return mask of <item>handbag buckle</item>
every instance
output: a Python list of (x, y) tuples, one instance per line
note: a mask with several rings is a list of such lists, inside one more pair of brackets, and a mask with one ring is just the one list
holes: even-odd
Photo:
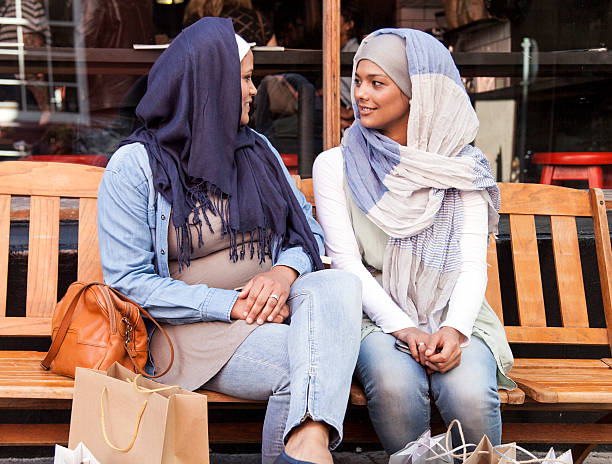
[(125, 317), (124, 318), (123, 316), (122, 321), (126, 328), (124, 333), (122, 335), (123, 339), (124, 337), (125, 339), (124, 345), (127, 350), (129, 344), (131, 341), (131, 334), (133, 331), (133, 327), (130, 321)]

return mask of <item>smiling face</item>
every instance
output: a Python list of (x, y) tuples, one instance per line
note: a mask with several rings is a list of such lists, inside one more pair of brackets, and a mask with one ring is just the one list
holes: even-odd
[(354, 92), (355, 101), (357, 105), (361, 122), (364, 127), (378, 130), (383, 134), (402, 145), (406, 145), (407, 127), (410, 111), (410, 100), (387, 74), (377, 65), (371, 61), (364, 59), (359, 62), (355, 73)]
[(253, 97), (257, 94), (257, 90), (252, 81), (253, 65), (253, 54), (250, 50), (241, 61), (241, 107), (242, 109), (240, 123), (242, 125), (249, 123), (249, 115), (250, 105), (253, 101)]

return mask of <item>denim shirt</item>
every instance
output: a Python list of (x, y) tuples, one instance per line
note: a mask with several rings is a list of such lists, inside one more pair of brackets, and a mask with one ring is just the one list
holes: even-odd
[[(237, 291), (209, 287), (203, 284), (190, 285), (170, 277), (168, 263), (168, 234), (171, 205), (164, 197), (155, 192), (147, 151), (141, 143), (135, 143), (119, 148), (111, 159), (103, 176), (98, 192), (98, 231), (101, 261), (105, 283), (115, 288), (148, 310), (157, 321), (176, 325), (206, 321), (221, 321), (230, 322), (230, 313), (238, 295)], [(312, 208), (303, 195), (295, 186), (278, 153), (262, 135), (278, 159), (305, 215), (318, 244), (320, 253), (324, 254), (323, 231), (312, 215)], [(284, 265), (294, 269), (301, 275), (313, 270), (310, 258), (300, 246), (281, 250), (273, 265)]]

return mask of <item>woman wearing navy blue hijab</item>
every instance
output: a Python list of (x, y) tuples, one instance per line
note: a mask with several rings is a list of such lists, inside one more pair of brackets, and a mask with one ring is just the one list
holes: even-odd
[[(234, 34), (231, 19), (205, 18), (184, 30), (158, 59), (150, 72), (147, 91), (136, 111), (143, 126), (125, 140), (109, 162), (99, 190), (98, 223), (104, 281), (143, 306), (164, 325), (174, 344), (175, 362), (160, 381), (193, 390), (203, 388), (243, 398), (268, 401), (262, 441), (262, 463), (310, 462), (332, 463), (331, 452), (342, 440), (342, 425), (359, 344), (361, 293), (359, 280), (344, 271), (322, 270), (323, 235), (303, 195), (296, 189), (277, 152), (265, 138), (248, 127), (250, 105), (257, 90), (252, 84), (253, 56), (246, 42)], [(157, 332), (150, 330), (148, 373), (161, 372), (169, 362), (170, 351)]]

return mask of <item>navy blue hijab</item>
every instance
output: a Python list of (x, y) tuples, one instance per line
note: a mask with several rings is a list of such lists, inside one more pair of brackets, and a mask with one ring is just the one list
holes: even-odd
[[(179, 266), (189, 265), (194, 246), (189, 226), (194, 225), (198, 231), (198, 247), (203, 245), (200, 212), (211, 232), (215, 233), (208, 219), (208, 214), (219, 215), (222, 221), (222, 234), (230, 234), (230, 259), (234, 262), (245, 257), (248, 248), (251, 260), (256, 252), (260, 262), (272, 257), (273, 245), (278, 241), (282, 245), (277, 250), (299, 246), (310, 256), (314, 270), (323, 269), (314, 235), (275, 155), (264, 140), (247, 126), (240, 125), (242, 103), (240, 61), (231, 18), (203, 18), (183, 31), (157, 59), (149, 74), (147, 91), (137, 106), (136, 113), (143, 125), (121, 144), (140, 142), (147, 148), (155, 190), (172, 204), (172, 218), (177, 234)], [(243, 240), (239, 251), (237, 246), (239, 233)], [(250, 232), (250, 241), (246, 244), (243, 236)], [(193, 211), (193, 222), (189, 224), (189, 216)]]

